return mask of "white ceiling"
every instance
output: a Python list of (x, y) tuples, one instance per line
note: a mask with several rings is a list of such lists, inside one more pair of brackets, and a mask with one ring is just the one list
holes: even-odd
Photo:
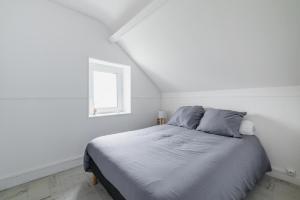
[(92, 17), (97, 19), (102, 22), (108, 27), (109, 27), (112, 33), (119, 29), (123, 25), (127, 22), (133, 17), (143, 8), (153, 0), (50, 0), (56, 2), (65, 6), (81, 12)]
[[(278, 86), (300, 85), (300, 0), (232, 0), (228, 1), (220, 0), (170, 0), (155, 12), (122, 36), (120, 43), (127, 52), (151, 78), (163, 92), (246, 88)], [(128, 21), (153, 0), (52, 0), (94, 17), (103, 22), (114, 32)]]
[(296, 85), (300, 85), (300, 0), (233, 0), (229, 1), (219, 0), (171, 0), (161, 8), (129, 32), (122, 37), (121, 44), (126, 50), (152, 79), (163, 92), (180, 91), (190, 91), (243, 88)]

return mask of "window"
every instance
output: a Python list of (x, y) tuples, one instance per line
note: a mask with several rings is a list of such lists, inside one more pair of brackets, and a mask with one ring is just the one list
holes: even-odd
[(131, 96), (130, 73), (130, 67), (125, 65), (111, 63), (90, 58), (89, 61), (89, 117), (110, 115), (117, 114), (125, 114), (131, 112), (131, 102), (130, 104)]

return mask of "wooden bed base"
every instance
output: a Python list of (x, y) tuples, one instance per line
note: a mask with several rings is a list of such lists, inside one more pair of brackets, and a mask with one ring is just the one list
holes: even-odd
[(92, 185), (96, 185), (97, 183), (97, 177), (93, 174), (91, 178), (91, 183)]

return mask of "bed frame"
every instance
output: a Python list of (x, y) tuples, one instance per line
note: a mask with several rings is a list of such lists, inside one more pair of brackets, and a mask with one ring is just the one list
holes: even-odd
[(104, 177), (102, 173), (98, 167), (92, 159), (90, 156), (90, 167), (93, 174), (92, 180), (92, 184), (95, 185), (97, 184), (97, 180), (99, 180), (104, 187), (114, 200), (126, 200), (118, 190)]

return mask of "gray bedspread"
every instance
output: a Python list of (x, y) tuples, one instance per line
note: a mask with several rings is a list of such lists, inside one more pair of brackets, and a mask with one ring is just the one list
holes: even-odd
[(120, 192), (127, 200), (239, 200), (245, 198), (247, 191), (252, 190), (256, 183), (266, 172), (271, 170), (270, 163), (263, 148), (256, 136), (243, 136), (243, 138), (233, 138), (204, 133), (199, 131), (168, 125), (162, 125), (139, 130), (110, 135), (97, 138), (91, 141), (87, 146), (84, 161), (85, 170), (89, 171), (89, 161), (91, 156), (103, 174)]

